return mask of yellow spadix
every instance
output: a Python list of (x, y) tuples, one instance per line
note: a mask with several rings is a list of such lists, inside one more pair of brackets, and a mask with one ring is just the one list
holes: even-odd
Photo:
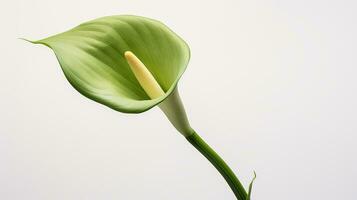
[(124, 55), (130, 67), (136, 78), (144, 90), (151, 99), (154, 99), (163, 96), (165, 93), (162, 89), (158, 82), (155, 79), (151, 73), (146, 67), (140, 60), (140, 59), (135, 56), (131, 51), (125, 51)]

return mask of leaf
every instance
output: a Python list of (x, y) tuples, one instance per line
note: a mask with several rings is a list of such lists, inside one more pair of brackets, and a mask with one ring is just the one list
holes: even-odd
[(251, 196), (252, 187), (254, 182), (256, 178), (256, 173), (254, 170), (254, 176), (249, 185), (248, 192), (246, 200), (250, 200)]
[[(31, 42), (37, 44), (42, 44), (47, 46), (53, 50), (67, 79), (76, 90), (85, 96), (118, 111), (128, 113), (138, 113), (143, 112), (158, 104), (166, 98), (175, 88), (189, 61), (190, 53), (188, 45), (177, 35), (166, 26), (160, 22), (152, 19), (136, 16), (126, 15), (119, 15), (117, 16), (110, 16), (97, 19), (84, 23), (66, 32), (62, 33), (40, 40)], [(165, 92), (165, 95), (159, 98), (151, 100), (139, 84), (124, 57), (124, 51), (132, 51), (146, 66)]]

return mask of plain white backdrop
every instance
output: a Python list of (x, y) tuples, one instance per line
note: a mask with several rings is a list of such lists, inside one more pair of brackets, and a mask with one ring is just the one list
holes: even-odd
[(222, 200), (235, 199), (232, 192), (218, 173), (171, 125), (157, 107), (140, 115), (131, 115), (119, 113), (85, 98), (73, 89), (64, 77), (53, 53), (46, 47), (27, 43), (16, 38), (38, 39), (64, 31), (88, 20), (108, 15), (125, 14), (140, 15), (161, 20), (189, 43), (192, 57), (187, 70), (179, 84), (180, 92), (193, 128), (220, 153), (247, 186), (255, 170), (258, 174), (253, 193), (253, 200), (318, 200), (357, 200), (356, 184), (357, 174), (357, 78), (357, 26), (357, 3), (353, 0), (304, 0), (300, 1), (256, 0), (250, 1), (236, 0), (202, 1), (183, 0), (177, 1), (153, 0), (103, 0), (99, 1), (77, 0), (18, 0), (1, 2), (0, 96), (0, 200), (7, 200), (135, 200), (139, 199), (176, 200)]

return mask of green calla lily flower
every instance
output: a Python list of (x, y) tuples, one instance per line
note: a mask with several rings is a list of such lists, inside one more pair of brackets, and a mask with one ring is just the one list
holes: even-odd
[(226, 180), (236, 196), (240, 200), (250, 199), (251, 184), (247, 193), (242, 185), (229, 167), (198, 135), (191, 127), (188, 120), (177, 89), (178, 82), (185, 70), (190, 58), (190, 50), (184, 40), (159, 21), (143, 17), (127, 15), (119, 15), (100, 18), (82, 24), (68, 31), (41, 40), (29, 42), (46, 45), (53, 50), (67, 79), (74, 88), (86, 97), (120, 112), (129, 113), (140, 113), (158, 105), (178, 131), (213, 164)]
[[(126, 16), (113, 16), (98, 19), (84, 23), (66, 32), (34, 42), (48, 46), (54, 51), (65, 75), (70, 83), (81, 93), (87, 97), (121, 112), (130, 113), (139, 113), (147, 110), (158, 104), (172, 92), (184, 71), (189, 61), (190, 53), (188, 45), (178, 36), (167, 27), (158, 21), (142, 17)], [(149, 98), (136, 79), (129, 66), (124, 56), (124, 51), (131, 51), (142, 60), (166, 93), (163, 97), (153, 100)]]

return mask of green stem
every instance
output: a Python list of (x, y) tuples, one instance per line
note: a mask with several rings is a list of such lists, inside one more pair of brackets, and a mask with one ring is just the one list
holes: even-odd
[(247, 193), (242, 185), (234, 173), (220, 156), (201, 138), (198, 134), (194, 132), (194, 133), (186, 137), (187, 140), (202, 154), (208, 159), (211, 163), (220, 173), (224, 178), (232, 190), (238, 200), (246, 200), (247, 198)]
[[(242, 185), (238, 179), (233, 172), (220, 156), (206, 143), (202, 140), (198, 134), (192, 129), (190, 125), (183, 105), (176, 86), (174, 91), (162, 102), (158, 105), (164, 113), (177, 130), (202, 154), (207, 158), (220, 173), (224, 178), (232, 190), (238, 200), (250, 200), (250, 194), (252, 186), (252, 181), (249, 187), (249, 196)], [(255, 174), (253, 179), (255, 179)]]

